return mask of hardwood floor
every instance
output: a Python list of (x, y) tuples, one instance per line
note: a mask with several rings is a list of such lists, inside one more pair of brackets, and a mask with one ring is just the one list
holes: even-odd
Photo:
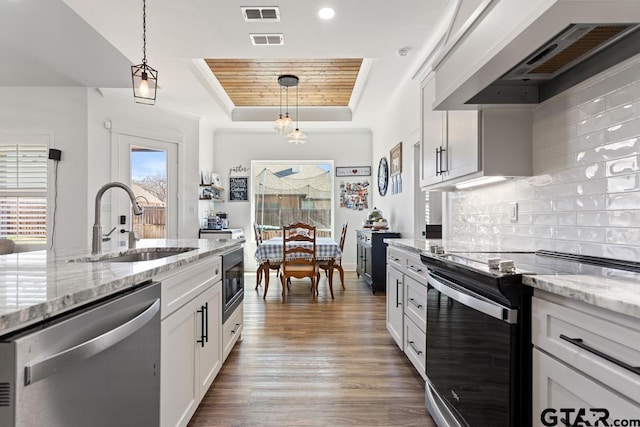
[(334, 285), (335, 300), (331, 300), (324, 274), (319, 285), (319, 297), (314, 301), (310, 293), (308, 280), (293, 281), (286, 303), (282, 303), (280, 283), (272, 273), (267, 300), (262, 299), (262, 286), (255, 290), (255, 274), (245, 274), (244, 325), (243, 340), (237, 343), (191, 421), (190, 427), (219, 426), (417, 426), (436, 427), (424, 407), (424, 382), (406, 357), (397, 347), (386, 329), (385, 320), (385, 294), (373, 295), (369, 287), (352, 272), (345, 272), (345, 291), (340, 285), (339, 278)]

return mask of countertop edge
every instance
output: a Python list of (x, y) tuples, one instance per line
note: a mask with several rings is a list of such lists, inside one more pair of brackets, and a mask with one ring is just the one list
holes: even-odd
[[(546, 291), (557, 295), (562, 296), (640, 319), (640, 297), (637, 292), (640, 283), (610, 278), (605, 279), (592, 277), (587, 275), (523, 275), (523, 283), (528, 286)], [(419, 253), (428, 252), (430, 244), (442, 244), (442, 240), (410, 239), (384, 239), (384, 242), (391, 246)]]
[(10, 313), (0, 315), (0, 338), (5, 335), (10, 334), (67, 312), (95, 302), (128, 289), (133, 289), (145, 283), (164, 272), (196, 262), (201, 259), (222, 254), (233, 248), (243, 246), (244, 238), (219, 247), (211, 248), (202, 248), (165, 258), (156, 263), (151, 262), (146, 270), (143, 263), (134, 263), (142, 269), (133, 273), (124, 275), (115, 279), (102, 282), (94, 286), (70, 292), (54, 297), (48, 297), (46, 301), (17, 309)]

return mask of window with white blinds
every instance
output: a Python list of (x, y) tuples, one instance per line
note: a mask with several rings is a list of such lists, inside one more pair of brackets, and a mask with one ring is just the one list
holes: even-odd
[(47, 144), (38, 144), (8, 143), (0, 141), (0, 238), (6, 238), (14, 240), (18, 243), (31, 244), (46, 243), (47, 215), (47, 170), (48, 148)]

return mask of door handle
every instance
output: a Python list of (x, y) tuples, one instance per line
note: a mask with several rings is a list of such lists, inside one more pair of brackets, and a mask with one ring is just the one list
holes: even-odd
[(579, 338), (570, 338), (563, 334), (558, 337), (572, 344), (604, 359), (625, 369), (638, 375), (640, 375), (640, 367), (635, 367), (628, 364), (614, 357), (600, 351), (584, 343), (583, 339)]
[(409, 302), (410, 302), (414, 305), (419, 309), (420, 309), (424, 306), (422, 305), (417, 303), (414, 298), (409, 298)]
[(440, 147), (436, 147), (435, 163), (436, 175), (437, 177), (440, 173), (439, 161), (440, 157)]
[(399, 301), (399, 288), (400, 282), (397, 278), (396, 280), (396, 307), (398, 307), (403, 304)]
[(196, 312), (201, 314), (201, 338), (196, 342), (201, 344), (201, 348), (205, 346), (205, 342), (208, 342), (208, 314), (207, 316), (208, 308), (208, 303), (206, 303)]
[[(444, 174), (447, 170), (446, 165), (447, 167), (448, 159), (447, 148), (440, 148), (439, 154), (440, 156), (440, 162), (439, 160), (440, 166), (440, 174)], [(447, 162), (443, 161), (443, 154), (447, 154), (446, 161)]]
[(411, 348), (417, 355), (421, 355), (423, 352), (421, 351), (415, 346), (414, 341), (409, 341), (408, 344)]
[(420, 273), (424, 270), (414, 267), (413, 265), (409, 265), (408, 267), (407, 265), (407, 269), (411, 270), (417, 273)]
[(153, 318), (160, 308), (160, 300), (156, 299), (153, 303), (142, 312), (124, 323), (100, 335), (75, 346), (53, 355), (43, 360), (33, 364), (25, 366), (25, 385), (30, 385), (51, 375), (67, 367), (81, 362), (91, 357), (104, 351), (130, 336), (142, 328)]

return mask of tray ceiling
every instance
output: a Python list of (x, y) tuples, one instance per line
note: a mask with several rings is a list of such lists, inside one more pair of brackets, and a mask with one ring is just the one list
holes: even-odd
[[(208, 66), (233, 103), (237, 107), (271, 107), (280, 105), (280, 87), (277, 80), (281, 74), (294, 74), (301, 80), (298, 86), (299, 106), (309, 107), (332, 106), (348, 106), (362, 62), (362, 58), (341, 58), (338, 59), (205, 59)], [(289, 94), (289, 110), (295, 106), (295, 95), (296, 87), (291, 87)]]

